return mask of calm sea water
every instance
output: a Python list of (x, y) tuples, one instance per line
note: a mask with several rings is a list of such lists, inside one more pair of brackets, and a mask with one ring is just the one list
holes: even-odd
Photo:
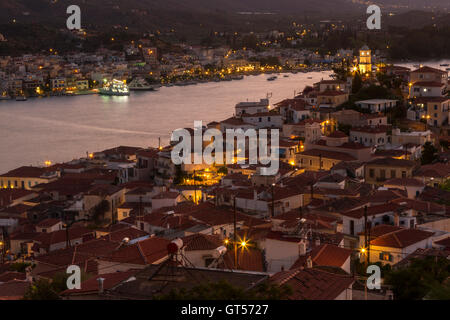
[(291, 98), (306, 86), (329, 77), (330, 72), (314, 72), (310, 73), (289, 74), (285, 78), (281, 73), (276, 81), (267, 81), (268, 75), (249, 76), (241, 80), (225, 82), (214, 82), (182, 87), (164, 87), (156, 92), (132, 92), (129, 97), (108, 97), (96, 95), (69, 97), (55, 97), (30, 99), (24, 102), (8, 101), (0, 101), (0, 173), (25, 165), (42, 165), (46, 159), (55, 163), (85, 156), (87, 152), (99, 151), (120, 145), (148, 147), (158, 145), (158, 137), (166, 145), (169, 141), (171, 132), (177, 128), (192, 127), (194, 120), (201, 120), (206, 124), (212, 121), (221, 121), (233, 115), (235, 104), (241, 101), (256, 101), (271, 93), (270, 103), (273, 104), (287, 98)]
[[(47, 159), (55, 163), (85, 156), (87, 152), (93, 152), (121, 145), (148, 147), (158, 145), (158, 137), (166, 145), (169, 141), (171, 132), (177, 128), (192, 127), (194, 120), (201, 120), (206, 124), (212, 121), (220, 121), (232, 116), (235, 104), (241, 101), (256, 101), (265, 97), (268, 93), (273, 94), (269, 101), (273, 104), (287, 98), (291, 98), (305, 86), (329, 77), (330, 72), (312, 72), (308, 73), (291, 74), (286, 78), (279, 74), (277, 81), (267, 81), (268, 75), (249, 76), (240, 81), (214, 82), (182, 87), (164, 87), (156, 92), (132, 92), (129, 97), (108, 97), (96, 95), (71, 97), (57, 97), (30, 99), (24, 102), (8, 101), (0, 101), (0, 173), (25, 165), (41, 166)], [(421, 64), (443, 69), (439, 64), (450, 63), (450, 60), (432, 62), (419, 62), (400, 64), (414, 69), (413, 65)]]

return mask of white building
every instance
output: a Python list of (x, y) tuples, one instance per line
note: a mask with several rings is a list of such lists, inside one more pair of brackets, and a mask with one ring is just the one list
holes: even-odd
[(364, 100), (355, 102), (355, 104), (364, 109), (369, 109), (372, 113), (376, 113), (381, 112), (388, 109), (396, 106), (397, 104), (397, 100), (381, 99), (372, 99), (368, 100)]
[(260, 101), (258, 102), (241, 102), (235, 105), (236, 116), (240, 116), (243, 114), (251, 114), (267, 112), (270, 108), (269, 99), (260, 99)]

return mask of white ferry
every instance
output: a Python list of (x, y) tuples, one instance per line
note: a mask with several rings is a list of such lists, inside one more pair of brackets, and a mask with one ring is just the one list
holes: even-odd
[(98, 90), (101, 95), (118, 96), (129, 96), (130, 92), (128, 87), (124, 82), (114, 79), (110, 82), (106, 82), (104, 86)]

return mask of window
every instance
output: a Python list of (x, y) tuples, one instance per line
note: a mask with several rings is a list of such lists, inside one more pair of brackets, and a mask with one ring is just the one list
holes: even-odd
[(395, 170), (391, 170), (391, 178), (396, 178), (396, 171)]
[(381, 252), (379, 256), (380, 260), (385, 261), (393, 262), (393, 256), (389, 253), (385, 252)]
[(369, 176), (372, 178), (374, 178), (374, 169), (370, 169), (369, 172)]
[(406, 178), (406, 171), (402, 171), (402, 178)]
[(380, 177), (383, 179), (387, 178), (386, 177), (386, 173), (384, 169), (381, 169), (380, 172)]
[(262, 118), (260, 116), (259, 121), (260, 122), (262, 122)]
[(354, 235), (354, 221), (352, 220), (350, 220), (350, 234), (353, 235)]

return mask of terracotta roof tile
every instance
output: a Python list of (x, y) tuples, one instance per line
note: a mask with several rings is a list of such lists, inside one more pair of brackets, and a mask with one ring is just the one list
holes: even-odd
[(289, 299), (296, 300), (334, 300), (354, 283), (354, 278), (350, 276), (340, 275), (324, 271), (314, 268), (302, 269), (298, 268), (293, 270), (279, 272), (271, 277), (271, 281), (272, 281), (280, 285), (286, 284), (292, 288), (293, 292)]
[(379, 237), (370, 241), (371, 245), (383, 247), (400, 248), (405, 248), (428, 238), (434, 235), (434, 233), (417, 229), (403, 229)]

